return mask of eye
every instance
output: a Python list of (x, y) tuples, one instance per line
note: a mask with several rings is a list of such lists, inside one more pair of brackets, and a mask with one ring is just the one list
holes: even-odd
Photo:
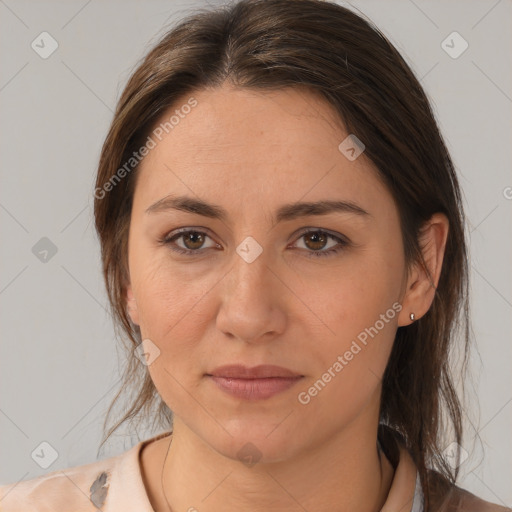
[[(304, 240), (303, 244), (308, 253), (307, 257), (316, 257), (331, 256), (338, 253), (345, 247), (349, 245), (348, 241), (340, 237), (328, 233), (322, 230), (313, 230), (303, 231), (298, 240)], [(336, 243), (329, 245), (328, 239), (334, 240)]]
[[(202, 231), (187, 229), (180, 230), (157, 241), (161, 244), (169, 246), (172, 251), (182, 254), (191, 255), (196, 255), (202, 253), (203, 249), (216, 248), (222, 247), (213, 241), (209, 235)], [(308, 231), (303, 231), (298, 240), (304, 240), (303, 247), (293, 247), (306, 250), (308, 257), (316, 257), (331, 256), (339, 252), (350, 243), (345, 239), (326, 232), (322, 230), (308, 228)], [(208, 246), (204, 247), (205, 242), (208, 238), (213, 242)], [(337, 242), (329, 245), (329, 240)]]
[[(185, 254), (189, 255), (201, 252), (200, 250), (204, 244), (206, 239), (211, 239), (205, 232), (187, 229), (186, 229), (160, 240), (159, 243), (169, 246), (171, 250), (181, 254)], [(212, 240), (213, 244), (205, 248), (221, 247)], [(180, 241), (183, 245), (181, 245), (176, 241)]]

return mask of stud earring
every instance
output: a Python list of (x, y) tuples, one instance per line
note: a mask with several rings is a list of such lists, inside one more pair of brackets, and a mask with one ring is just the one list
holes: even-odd
[(415, 320), (415, 316), (414, 313), (410, 313), (410, 320), (413, 321)]

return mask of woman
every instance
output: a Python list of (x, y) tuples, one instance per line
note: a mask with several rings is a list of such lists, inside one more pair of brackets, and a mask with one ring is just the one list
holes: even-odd
[(105, 280), (115, 318), (130, 342), (131, 358), (124, 377), (127, 386), (142, 376), (132, 406), (109, 433), (142, 411), (145, 418), (157, 407), (156, 420), (166, 431), (115, 457), (2, 488), (2, 510), (50, 510), (259, 511), (506, 511), (455, 486), (462, 433), (462, 407), (454, 390), (447, 356), (461, 324), (467, 353), (467, 253), (460, 189), (452, 163), (423, 90), (398, 52), (376, 28), (346, 8), (318, 0), (244, 0), (228, 7), (200, 12), (180, 23), (152, 49), (130, 79), (122, 95), (101, 154), (95, 190), (95, 221), (100, 240)]

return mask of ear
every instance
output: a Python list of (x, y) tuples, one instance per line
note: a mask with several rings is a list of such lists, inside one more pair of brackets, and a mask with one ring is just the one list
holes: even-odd
[[(398, 326), (409, 325), (420, 318), (429, 310), (434, 298), (440, 276), (449, 228), (449, 221), (443, 213), (436, 213), (422, 226), (420, 238), (420, 245), (425, 263), (430, 273), (428, 274), (420, 262), (416, 263), (409, 274), (405, 294), (402, 301), (402, 308), (398, 320)], [(415, 317), (413, 322), (410, 318), (410, 313), (414, 313)]]
[(138, 312), (137, 305), (132, 289), (131, 284), (129, 284), (126, 289), (126, 302), (128, 313), (133, 323), (138, 326), (139, 324), (139, 317)]

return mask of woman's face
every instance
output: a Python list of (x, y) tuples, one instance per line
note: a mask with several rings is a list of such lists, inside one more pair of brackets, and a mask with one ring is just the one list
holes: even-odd
[[(181, 113), (172, 129), (163, 130), (139, 168), (129, 232), (129, 284), (127, 297), (132, 321), (140, 326), (142, 339), (149, 339), (149, 372), (159, 393), (179, 421), (218, 452), (233, 458), (250, 441), (264, 461), (283, 460), (319, 444), (339, 431), (376, 428), (381, 381), (398, 325), (408, 324), (409, 307), (400, 312), (404, 286), (404, 259), (397, 207), (364, 153), (352, 161), (338, 147), (347, 136), (326, 103), (307, 92), (291, 89), (274, 92), (256, 92), (225, 87), (193, 93), (197, 106), (181, 109), (189, 95), (162, 116), (164, 122), (177, 110)], [(282, 366), (301, 376), (283, 391), (264, 397), (240, 398), (221, 389), (209, 375), (217, 368), (229, 364)], [(169, 202), (147, 209), (164, 199), (183, 197), (209, 204), (209, 215), (173, 208)], [(322, 201), (349, 202), (368, 213), (300, 207), (294, 205)]]

